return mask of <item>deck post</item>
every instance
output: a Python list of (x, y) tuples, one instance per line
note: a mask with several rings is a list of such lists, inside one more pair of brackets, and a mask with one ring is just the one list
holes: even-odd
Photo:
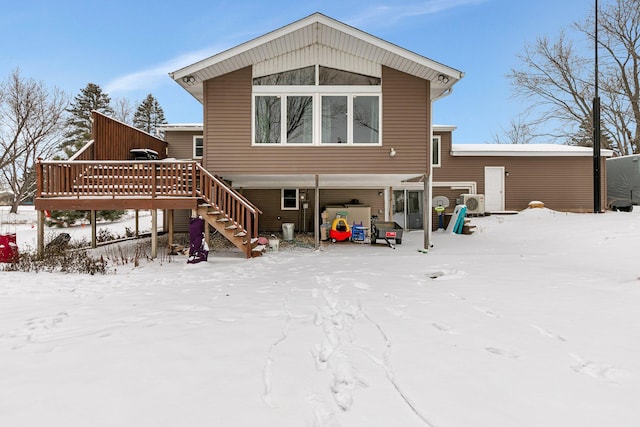
[(45, 216), (43, 210), (38, 210), (37, 213), (37, 254), (40, 258), (44, 253), (44, 220)]
[(208, 246), (211, 247), (210, 234), (210, 225), (208, 221), (205, 221), (204, 224), (205, 241)]
[(431, 188), (430, 181), (431, 177), (429, 174), (425, 174), (424, 177), (423, 200), (423, 218), (424, 240), (424, 249), (427, 250), (430, 248), (431, 222), (431, 211), (432, 207)]
[[(167, 215), (168, 238), (168, 246), (170, 249), (173, 243), (174, 225), (174, 209), (170, 209), (166, 211)], [(208, 223), (206, 223), (206, 226), (208, 226)]]
[(319, 186), (319, 175), (315, 174), (315, 183), (314, 206), (314, 231), (315, 249), (318, 250), (320, 246), (320, 209), (319, 205), (320, 201)]
[(153, 259), (157, 258), (157, 245), (158, 241), (157, 228), (157, 209), (152, 209), (151, 212), (152, 219), (151, 242), (152, 243), (151, 248), (151, 256)]
[(96, 248), (97, 246), (97, 234), (96, 230), (97, 226), (96, 215), (96, 210), (91, 210), (90, 213), (91, 236), (91, 248)]
[(135, 237), (138, 238), (139, 236), (139, 211), (137, 208), (135, 211)]

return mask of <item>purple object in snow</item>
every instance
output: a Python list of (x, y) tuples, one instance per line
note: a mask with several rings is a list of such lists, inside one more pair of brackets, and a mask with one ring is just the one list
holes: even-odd
[(197, 263), (203, 261), (207, 261), (209, 251), (204, 238), (204, 219), (201, 217), (192, 217), (190, 220), (189, 230), (190, 238), (190, 245), (188, 263)]

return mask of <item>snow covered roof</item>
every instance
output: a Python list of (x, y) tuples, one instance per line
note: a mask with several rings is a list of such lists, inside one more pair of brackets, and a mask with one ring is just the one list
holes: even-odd
[(164, 124), (157, 127), (158, 130), (163, 131), (203, 131), (203, 123), (174, 123), (172, 124)]
[(428, 80), (432, 82), (431, 95), (434, 99), (449, 93), (453, 85), (463, 77), (464, 73), (376, 37), (319, 13), (314, 14), (259, 37), (170, 73), (170, 77), (202, 103), (203, 101), (203, 82), (239, 69), (279, 58), (283, 61), (291, 60), (291, 55), (297, 52), (299, 61), (309, 61), (303, 54), (310, 51), (309, 47), (324, 46), (334, 53), (327, 56), (328, 60), (336, 57), (335, 52), (346, 54), (353, 61), (361, 60), (389, 67)]
[[(451, 153), (452, 156), (555, 156), (553, 157), (562, 156), (593, 156), (593, 149), (590, 147), (584, 147), (555, 144), (452, 144)], [(601, 157), (611, 157), (613, 154), (613, 150), (601, 149)]]

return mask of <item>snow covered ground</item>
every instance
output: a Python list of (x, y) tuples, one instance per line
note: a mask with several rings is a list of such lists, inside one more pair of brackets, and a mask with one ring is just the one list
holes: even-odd
[[(186, 264), (186, 257), (118, 267), (117, 273), (95, 277), (75, 274), (0, 272), (0, 426), (434, 426), (441, 427), (638, 426), (640, 422), (640, 276), (640, 213), (570, 214), (532, 208), (516, 215), (473, 218), (477, 231), (471, 236), (436, 233), (429, 254), (420, 253), (422, 232), (408, 232), (395, 251), (383, 245), (327, 244), (319, 252), (311, 249), (281, 250), (253, 260), (212, 252), (207, 263)], [(16, 227), (19, 244), (35, 246), (33, 221), (27, 220)], [(77, 233), (89, 233), (87, 227), (76, 227)]]

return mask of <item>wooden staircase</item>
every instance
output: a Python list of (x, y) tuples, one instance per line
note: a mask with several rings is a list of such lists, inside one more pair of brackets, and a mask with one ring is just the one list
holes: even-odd
[(242, 229), (239, 224), (222, 211), (206, 203), (202, 203), (198, 205), (197, 214), (202, 217), (205, 221), (235, 246), (241, 250), (249, 257), (254, 257), (261, 256), (266, 250), (266, 246), (258, 244), (258, 237), (251, 237), (247, 231)]
[(265, 251), (265, 245), (258, 244), (258, 216), (263, 213), (242, 195), (222, 180), (205, 170), (201, 165), (197, 164), (196, 168), (199, 179), (198, 192), (200, 199), (196, 213), (234, 245), (245, 253), (246, 257), (250, 258), (262, 255)]

